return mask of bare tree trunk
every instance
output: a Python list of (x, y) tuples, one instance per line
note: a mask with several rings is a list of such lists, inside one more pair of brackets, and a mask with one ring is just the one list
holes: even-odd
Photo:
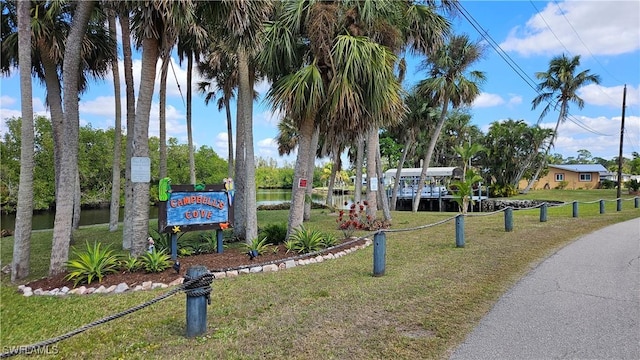
[(246, 215), (245, 200), (246, 194), (245, 189), (246, 185), (245, 181), (246, 177), (245, 154), (245, 125), (241, 120), (244, 116), (243, 114), (245, 110), (240, 104), (238, 99), (237, 105), (236, 120), (236, 149), (235, 168), (234, 185), (235, 189), (234, 210), (234, 233), (235, 237), (241, 240), (248, 241), (245, 237), (245, 227)]
[(122, 31), (122, 36), (123, 60), (125, 77), (126, 93), (127, 121), (126, 120), (127, 139), (125, 161), (124, 213), (123, 232), (123, 249), (131, 249), (133, 236), (133, 223), (130, 221), (133, 217), (132, 211), (133, 201), (133, 184), (131, 181), (131, 158), (133, 155), (133, 138), (135, 119), (135, 91), (133, 77), (132, 55), (130, 39), (130, 23), (128, 14), (120, 14), (119, 19)]
[(308, 168), (309, 179), (305, 193), (305, 195), (303, 221), (307, 221), (310, 220), (311, 210), (311, 199), (313, 191), (313, 176), (315, 167), (316, 151), (318, 146), (319, 138), (319, 128), (316, 128), (313, 134), (312, 141), (310, 147), (310, 152), (308, 153), (309, 159)]
[(412, 212), (417, 212), (420, 202), (422, 189), (423, 189), (426, 178), (426, 174), (437, 142), (439, 138), (442, 128), (446, 119), (446, 114), (448, 109), (449, 97), (448, 95), (445, 95), (445, 99), (442, 111), (438, 122), (430, 140), (428, 148), (423, 160), (423, 164), (419, 182), (418, 185), (417, 192), (413, 200)]
[(256, 197), (255, 164), (252, 123), (253, 103), (253, 81), (252, 68), (250, 67), (248, 55), (245, 49), (240, 48), (238, 51), (238, 78), (239, 84), (238, 89), (238, 104), (244, 108), (241, 121), (244, 123), (245, 160), (245, 195), (244, 199), (245, 213), (245, 238), (247, 242), (258, 237)]
[(401, 175), (401, 171), (403, 167), (407, 157), (408, 152), (410, 147), (411, 139), (409, 138), (405, 144), (404, 150), (401, 158), (399, 161), (396, 171), (396, 175), (394, 179), (394, 185), (393, 183), (391, 202), (390, 207), (392, 211), (396, 210), (397, 201), (397, 197), (399, 186), (400, 179)]
[[(376, 148), (376, 153), (377, 175), (380, 182), (379, 191), (384, 220), (390, 223), (392, 219), (389, 207), (389, 201), (385, 187), (385, 186), (382, 180), (383, 178), (382, 160), (381, 159), (380, 148), (378, 145)], [(379, 134), (380, 133), (376, 132), (377, 142), (379, 145)]]
[[(120, 181), (121, 177), (120, 172), (121, 150), (122, 125), (121, 124), (121, 90), (117, 51), (111, 63), (114, 85), (115, 109), (114, 140), (114, 153), (112, 169), (112, 180), (110, 210), (109, 231), (113, 232), (118, 229), (120, 201)], [(114, 12), (110, 12), (108, 20), (109, 31), (113, 38), (117, 39), (116, 21)], [(117, 49), (117, 44), (114, 43)]]
[(228, 177), (233, 178), (234, 176), (234, 153), (233, 140), (232, 119), (229, 99), (225, 93), (224, 98), (226, 114), (227, 121), (228, 143)]
[(80, 68), (82, 40), (86, 31), (91, 13), (96, 3), (92, 2), (79, 2), (72, 23), (66, 43), (65, 58), (63, 69), (64, 86), (63, 90), (65, 119), (64, 126), (61, 159), (60, 184), (58, 188), (58, 200), (56, 206), (49, 274), (53, 276), (63, 272), (65, 268), (64, 264), (68, 260), (69, 244), (71, 237), (75, 183), (78, 166), (77, 162), (78, 148), (79, 115), (78, 102), (78, 76)]
[[(148, 37), (142, 40), (142, 63), (140, 79), (140, 83), (133, 136), (134, 140), (133, 147), (133, 156), (138, 157), (149, 157), (149, 147), (148, 138), (150, 113), (154, 89), (156, 66), (159, 54), (158, 45), (159, 40)], [(131, 220), (133, 227), (131, 253), (132, 256), (140, 256), (146, 249), (146, 240), (148, 236), (149, 226), (149, 182), (137, 182), (133, 184), (133, 197), (132, 216)]]
[(357, 203), (361, 201), (362, 193), (362, 172), (364, 161), (364, 142), (365, 140), (363, 136), (357, 140), (356, 161), (356, 172), (354, 201)]
[[(79, 172), (79, 168), (76, 166), (75, 184), (74, 188), (74, 203), (73, 212), (72, 229), (77, 230), (80, 224), (81, 208), (81, 192)], [(73, 232), (72, 237), (70, 241), (73, 242)]]
[(371, 189), (377, 189), (379, 181), (377, 180), (376, 162), (378, 142), (378, 138), (377, 134), (378, 128), (372, 128), (367, 135), (366, 157), (367, 161), (367, 194), (366, 198), (367, 200), (366, 215), (372, 219), (376, 219), (376, 214), (378, 209), (377, 200), (377, 191)]
[(340, 161), (340, 154), (338, 149), (332, 149), (332, 162), (331, 173), (328, 186), (327, 192), (326, 205), (332, 206), (333, 202), (333, 194), (335, 186), (335, 181), (337, 172), (341, 166)]
[(30, 265), (30, 248), (32, 225), (33, 202), (34, 134), (31, 67), (24, 64), (31, 64), (31, 23), (30, 10), (31, 2), (17, 2), (18, 22), (18, 44), (19, 56), (20, 72), (21, 109), (22, 113), (21, 133), (20, 172), (17, 208), (14, 232), (14, 240), (13, 257), (11, 265), (11, 282), (23, 279), (29, 275)]
[(159, 88), (159, 178), (161, 179), (167, 177), (167, 156), (166, 133), (166, 99), (167, 97), (166, 92), (168, 69), (169, 61), (171, 61), (169, 49), (165, 49), (166, 53), (162, 57), (162, 63)]
[(304, 203), (306, 190), (309, 182), (309, 167), (308, 163), (309, 159), (308, 155), (311, 150), (311, 145), (313, 134), (315, 127), (313, 118), (308, 118), (303, 120), (299, 130), (299, 135), (298, 150), (293, 180), (291, 205), (288, 219), (287, 240), (293, 232), (303, 224)]
[(187, 101), (186, 118), (189, 153), (189, 160), (190, 180), (192, 184), (196, 184), (196, 173), (195, 164), (194, 149), (192, 131), (192, 83), (193, 61), (193, 54), (188, 52), (187, 67)]
[[(55, 177), (55, 190), (57, 199), (57, 190), (59, 182), (59, 177), (61, 158), (61, 144), (62, 142), (61, 135), (64, 118), (64, 112), (62, 106), (61, 82), (57, 70), (57, 66), (53, 60), (46, 56), (42, 56), (42, 60), (45, 76), (45, 82), (47, 90), (47, 101), (51, 116), (53, 143)], [(40, 52), (46, 54), (48, 50), (40, 44)]]

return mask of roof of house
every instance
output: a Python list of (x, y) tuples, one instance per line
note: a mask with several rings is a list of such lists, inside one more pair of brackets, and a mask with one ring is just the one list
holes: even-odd
[(600, 164), (573, 164), (551, 165), (550, 163), (549, 167), (551, 167), (563, 170), (575, 172), (584, 172), (582, 173), (591, 172), (605, 173), (609, 171), (602, 165)]

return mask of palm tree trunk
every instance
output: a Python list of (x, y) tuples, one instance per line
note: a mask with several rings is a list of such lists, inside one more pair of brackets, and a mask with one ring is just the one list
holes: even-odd
[(553, 135), (550, 142), (545, 151), (545, 153), (534, 175), (526, 187), (522, 192), (524, 194), (528, 193), (535, 182), (538, 178), (543, 168), (546, 164), (547, 158), (551, 148), (553, 147), (555, 138), (556, 138), (559, 125), (564, 118), (567, 110), (567, 101), (564, 101), (561, 106), (561, 110), (554, 129)]
[(193, 141), (192, 130), (192, 83), (193, 61), (193, 54), (188, 52), (187, 65), (187, 85), (186, 116), (187, 130), (189, 153), (189, 160), (190, 180), (192, 184), (196, 184), (196, 175), (195, 162)]
[(73, 210), (75, 183), (78, 166), (77, 162), (78, 148), (79, 115), (78, 102), (78, 76), (80, 68), (82, 40), (86, 31), (91, 12), (96, 2), (78, 2), (76, 11), (66, 43), (65, 58), (63, 69), (64, 86), (63, 90), (65, 119), (62, 136), (60, 183), (58, 187), (58, 195), (54, 225), (51, 256), (50, 261), (49, 275), (53, 276), (63, 272), (65, 268), (64, 264), (68, 260), (69, 244), (71, 239)]
[(167, 83), (168, 67), (170, 59), (170, 53), (167, 48), (166, 54), (162, 56), (162, 63), (160, 79), (159, 98), (159, 178), (161, 179), (167, 177), (167, 156), (166, 133), (166, 87)]
[(402, 155), (401, 159), (399, 160), (398, 165), (396, 170), (396, 174), (392, 191), (391, 203), (390, 206), (392, 211), (396, 211), (397, 196), (401, 174), (401, 171), (403, 167), (409, 152), (410, 145), (412, 141), (411, 137), (408, 137)]
[(234, 155), (233, 140), (232, 119), (230, 107), (230, 103), (229, 98), (225, 95), (224, 99), (226, 114), (227, 121), (228, 143), (228, 177), (233, 179), (234, 175)]
[(245, 237), (245, 227), (246, 215), (245, 200), (246, 194), (245, 189), (246, 185), (245, 181), (246, 177), (245, 154), (245, 125), (242, 120), (245, 109), (240, 104), (239, 99), (238, 98), (236, 116), (236, 149), (235, 166), (234, 185), (235, 189), (234, 208), (234, 236), (239, 239), (247, 241)]
[(250, 67), (248, 55), (245, 49), (240, 48), (238, 51), (238, 104), (245, 109), (240, 120), (244, 123), (245, 161), (245, 195), (244, 199), (245, 215), (245, 238), (247, 242), (256, 238), (258, 234), (256, 198), (255, 164), (252, 123), (253, 101), (253, 78)]
[(119, 19), (122, 31), (121, 39), (122, 38), (123, 57), (126, 92), (126, 105), (127, 111), (126, 130), (127, 128), (125, 163), (124, 212), (123, 233), (123, 250), (131, 249), (133, 236), (133, 224), (130, 220), (133, 216), (132, 212), (133, 200), (133, 184), (131, 181), (131, 158), (133, 155), (133, 132), (135, 121), (135, 92), (133, 76), (132, 55), (130, 39), (130, 23), (128, 14), (120, 14)]
[(80, 183), (79, 168), (76, 166), (74, 197), (73, 215), (72, 226), (73, 229), (76, 230), (79, 228), (81, 212), (81, 190)]
[[(18, 197), (14, 234), (13, 259), (11, 265), (11, 282), (23, 279), (29, 275), (30, 261), (30, 247), (32, 226), (33, 200), (34, 137), (31, 70), (30, 66), (20, 66), (20, 73), (21, 108), (22, 114), (21, 135), (20, 170)], [(18, 18), (18, 38), (19, 64), (31, 64), (31, 49), (30, 2), (18, 2), (17, 6)]]
[(418, 185), (417, 192), (413, 200), (412, 211), (417, 213), (420, 202), (422, 189), (423, 189), (426, 178), (426, 174), (437, 142), (439, 138), (442, 128), (446, 119), (446, 114), (448, 109), (449, 97), (448, 95), (445, 95), (445, 101), (443, 101), (443, 109), (440, 116), (439, 120), (432, 136), (429, 143), (429, 146), (423, 160), (423, 164), (419, 182)]
[(367, 146), (366, 150), (367, 166), (367, 192), (366, 198), (367, 200), (366, 215), (372, 219), (376, 219), (376, 214), (378, 209), (377, 200), (377, 191), (373, 191), (372, 188), (377, 187), (379, 182), (377, 178), (376, 163), (376, 158), (378, 143), (378, 139), (377, 135), (378, 129), (377, 127), (370, 130), (367, 136)]
[[(45, 76), (45, 83), (47, 90), (47, 100), (49, 107), (51, 118), (53, 141), (54, 163), (55, 175), (54, 173), (56, 197), (57, 199), (57, 189), (59, 182), (59, 178), (61, 151), (60, 150), (62, 141), (61, 136), (62, 129), (64, 118), (64, 114), (62, 104), (61, 84), (56, 65), (49, 57), (43, 56), (42, 60)], [(46, 53), (47, 49), (39, 45), (41, 53)]]
[[(122, 133), (121, 118), (121, 88), (117, 54), (112, 60), (112, 70), (114, 85), (115, 107), (114, 142), (114, 153), (112, 169), (112, 181), (110, 209), (109, 232), (113, 232), (118, 229), (120, 200), (120, 180), (121, 142)], [(115, 13), (111, 11), (108, 20), (109, 31), (113, 38), (117, 38), (115, 19)], [(114, 43), (117, 48), (116, 41)]]
[(310, 148), (310, 152), (308, 153), (309, 159), (308, 165), (309, 167), (308, 171), (309, 177), (305, 191), (304, 211), (303, 218), (303, 222), (310, 220), (311, 210), (311, 198), (313, 191), (313, 176), (315, 167), (316, 151), (318, 146), (319, 138), (319, 128), (316, 127), (315, 131), (314, 131)]
[[(306, 187), (310, 181), (309, 176), (309, 167), (308, 163), (310, 158), (308, 154), (311, 150), (311, 145), (313, 134), (315, 130), (314, 119), (310, 117), (303, 120), (300, 125), (299, 134), (298, 150), (293, 180), (291, 205), (288, 219), (287, 240), (293, 232), (303, 224), (304, 200), (305, 202)], [(299, 186), (305, 181), (307, 185), (304, 187)]]
[[(142, 40), (142, 65), (140, 79), (140, 84), (133, 135), (133, 156), (138, 157), (149, 157), (149, 147), (148, 138), (150, 114), (151, 107), (154, 90), (154, 85), (156, 68), (159, 52), (158, 48), (159, 44), (159, 40), (148, 37)], [(133, 201), (131, 222), (133, 226), (132, 229), (132, 237), (131, 256), (138, 256), (145, 252), (146, 246), (146, 240), (148, 236), (149, 224), (149, 182), (137, 182), (133, 184)]]
[(362, 171), (364, 163), (364, 157), (365, 153), (364, 146), (365, 138), (361, 137), (357, 140), (356, 161), (356, 171), (354, 202), (358, 203), (361, 201), (362, 193)]
[(333, 202), (333, 196), (336, 176), (337, 172), (340, 167), (340, 153), (335, 147), (332, 151), (332, 164), (328, 187), (327, 192), (326, 205), (332, 206)]
[[(383, 177), (382, 160), (381, 161), (380, 147), (377, 145), (376, 152), (377, 176), (380, 182), (378, 193), (380, 194), (381, 201), (381, 205), (383, 213), (384, 220), (390, 223), (392, 219), (389, 207), (389, 200), (383, 181), (382, 182)], [(379, 134), (380, 133), (376, 132), (377, 141), (379, 145)]]

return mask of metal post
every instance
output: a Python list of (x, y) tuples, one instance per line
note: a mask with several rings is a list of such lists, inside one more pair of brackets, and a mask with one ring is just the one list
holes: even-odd
[(513, 229), (513, 210), (510, 206), (505, 209), (504, 219), (505, 223), (505, 231), (510, 233)]
[(547, 204), (546, 202), (542, 204), (540, 208), (540, 222), (546, 222), (547, 220)]
[(576, 218), (577, 218), (579, 213), (578, 210), (578, 203), (577, 201), (573, 201), (572, 205), (573, 209), (573, 217)]
[(377, 232), (374, 236), (373, 262), (373, 275), (377, 277), (384, 275), (385, 271), (386, 245), (386, 237), (385, 233), (381, 231), (382, 232)]
[(458, 214), (455, 219), (456, 237), (456, 247), (464, 247), (465, 245), (464, 232), (464, 217), (462, 214)]
[(223, 232), (221, 229), (217, 229), (216, 232), (217, 241), (216, 252), (219, 253), (223, 253)]
[(622, 211), (622, 200), (623, 199), (619, 198), (617, 200), (617, 211)]
[(177, 235), (176, 233), (172, 233), (171, 236), (171, 259), (174, 261), (178, 260), (177, 259)]
[[(193, 284), (189, 285), (184, 289), (187, 296), (186, 305), (186, 337), (194, 337), (205, 333), (207, 328), (206, 317), (207, 319), (207, 305), (210, 299), (209, 295), (211, 290), (210, 283), (211, 279), (208, 281), (197, 281)], [(185, 284), (191, 280), (200, 278), (209, 272), (206, 267), (198, 265), (189, 268), (186, 273), (185, 280)]]
[(600, 210), (600, 214), (604, 214), (605, 212), (605, 204), (604, 200), (600, 200), (599, 203)]
[(635, 197), (634, 200), (634, 206), (635, 208), (639, 208), (640, 206), (640, 199), (639, 197)]

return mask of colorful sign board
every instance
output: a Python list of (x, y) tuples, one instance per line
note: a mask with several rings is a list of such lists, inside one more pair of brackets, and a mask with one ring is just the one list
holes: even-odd
[(195, 190), (193, 185), (171, 185), (165, 200), (159, 202), (158, 224), (160, 233), (173, 233), (189, 231), (215, 229), (224, 229), (231, 226), (233, 219), (233, 192), (226, 189), (224, 185), (207, 185)]

